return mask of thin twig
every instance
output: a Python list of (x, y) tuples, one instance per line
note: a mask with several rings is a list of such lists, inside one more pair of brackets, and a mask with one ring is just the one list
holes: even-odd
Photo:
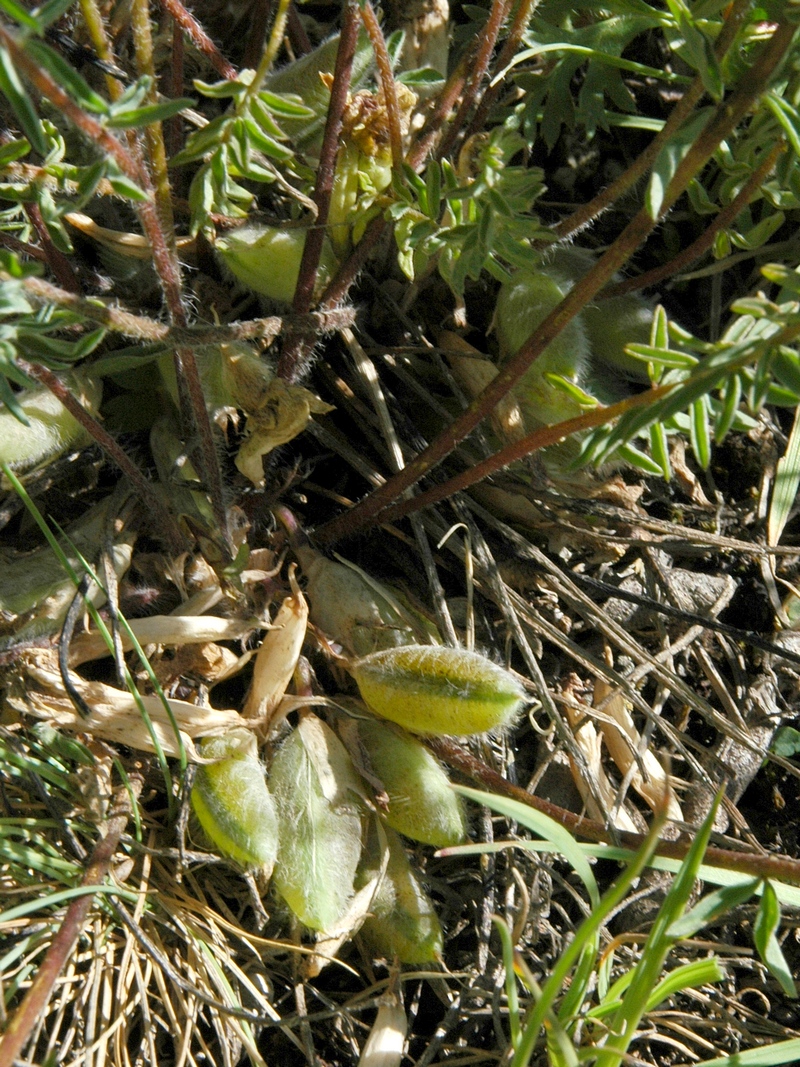
[[(599, 843), (616, 844), (636, 852), (645, 843), (645, 835), (614, 829), (614, 837), (604, 824), (555, 805), (511, 783), (451, 739), (426, 737), (425, 744), (442, 761), (474, 782), (497, 794), (517, 801), (548, 816), (574, 834)], [(747, 874), (754, 877), (773, 879), (800, 886), (800, 861), (789, 857), (772, 854), (742, 852), (710, 846), (706, 851), (704, 860), (708, 865)], [(661, 840), (656, 847), (655, 855), (681, 860), (685, 859), (693, 843), (684, 836), (676, 841)]]
[(208, 36), (202, 26), (179, 0), (161, 0), (162, 7), (186, 34), (198, 50), (205, 55), (223, 79), (232, 80), (237, 77), (237, 71), (219, 51), (214, 43)]
[[(348, 0), (344, 13), (331, 90), (330, 100), (317, 173), (314, 198), (317, 209), (316, 225), (308, 230), (303, 250), (298, 280), (293, 301), (293, 311), (297, 314), (307, 314), (312, 303), (318, 267), (326, 234), (326, 227), (332, 195), (342, 122), (348, 94), (358, 35), (359, 11), (356, 0)], [(298, 334), (288, 337), (278, 364), (277, 376), (288, 381), (296, 381), (303, 373), (308, 353), (314, 342), (314, 335)]]

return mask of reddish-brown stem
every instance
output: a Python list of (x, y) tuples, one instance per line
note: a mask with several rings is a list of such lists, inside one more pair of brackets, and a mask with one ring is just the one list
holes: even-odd
[(248, 28), (248, 37), (243, 59), (243, 67), (255, 69), (264, 50), (270, 15), (271, 5), (270, 0), (259, 0), (250, 6), (250, 24)]
[(313, 47), (303, 24), (296, 9), (296, 5), (292, 3), (288, 13), (287, 22), (287, 30), (293, 48), (296, 55), (306, 54), (312, 51)]
[[(331, 90), (331, 95), (317, 174), (314, 198), (317, 209), (316, 224), (307, 231), (292, 310), (297, 314), (306, 314), (311, 306), (331, 201), (337, 156), (344, 112), (348, 95), (358, 34), (359, 10), (356, 0), (348, 0), (344, 13)], [(289, 381), (295, 381), (302, 375), (308, 352), (314, 340), (312, 336), (297, 334), (287, 337), (278, 365), (277, 376)]]
[[(175, 98), (182, 96), (183, 91), (185, 50), (183, 33), (179, 25), (173, 19), (172, 48), (170, 71), (170, 82), (167, 94)], [(170, 157), (178, 153), (182, 143), (182, 121), (180, 115), (176, 115), (167, 121), (165, 128), (165, 140), (168, 153)]]
[[(514, 15), (508, 34), (500, 52), (496, 65), (496, 70), (502, 73), (512, 60), (516, 53), (518, 45), (526, 28), (537, 0), (521, 0)], [(465, 133), (465, 141), (473, 134), (483, 130), (490, 111), (496, 100), (502, 85), (502, 81), (498, 80), (496, 84), (488, 86), (483, 94), (476, 112)]]
[(436, 154), (440, 159), (449, 155), (466, 122), (467, 117), (477, 98), (481, 83), (486, 75), (496, 43), (510, 7), (511, 0), (493, 0), (488, 19), (479, 38), (478, 46), (461, 102), (453, 120), (438, 148)]
[(236, 78), (238, 72), (219, 51), (214, 43), (208, 36), (201, 25), (179, 0), (161, 0), (162, 6), (187, 35), (198, 50), (207, 57), (222, 78), (232, 80)]
[(713, 220), (701, 235), (669, 262), (640, 275), (609, 286), (599, 295), (601, 299), (616, 296), (655, 285), (667, 278), (672, 278), (709, 251), (718, 232), (733, 222), (760, 189), (763, 182), (774, 166), (779, 156), (785, 149), (784, 141), (779, 141), (768, 153), (757, 169), (753, 171), (734, 199), (715, 216)]
[(370, 0), (366, 0), (361, 10), (361, 16), (374, 51), (381, 92), (382, 92), (387, 116), (387, 122), (392, 154), (393, 165), (398, 171), (402, 167), (403, 159), (402, 137), (399, 107), (391, 62), (381, 28)]
[[(645, 844), (645, 835), (624, 831), (611, 831), (604, 824), (562, 808), (536, 796), (513, 784), (450, 739), (425, 738), (426, 745), (439, 759), (477, 784), (497, 794), (519, 802), (548, 816), (574, 834), (596, 842), (617, 845), (635, 852)], [(709, 865), (744, 873), (754, 877), (769, 878), (800, 886), (800, 861), (787, 857), (771, 854), (742, 852), (710, 846), (706, 851), (704, 861)], [(688, 854), (692, 841), (685, 835), (674, 841), (661, 840), (655, 850), (656, 855), (681, 860)]]
[(516, 354), (501, 367), (496, 377), (472, 403), (421, 453), (404, 468), (348, 512), (341, 514), (317, 531), (319, 543), (329, 544), (359, 531), (373, 523), (380, 512), (443, 460), (494, 408), (522, 377), (533, 363), (564, 328), (608, 282), (675, 203), (693, 176), (704, 166), (719, 144), (742, 120), (791, 43), (795, 29), (790, 23), (780, 23), (733, 95), (721, 104), (676, 169), (655, 219), (643, 207), (589, 273), (572, 288), (561, 303), (549, 314)]
[[(224, 326), (196, 325), (181, 327), (173, 326), (79, 297), (40, 278), (27, 276), (22, 282), (28, 296), (40, 304), (51, 304), (70, 309), (84, 317), (120, 334), (142, 341), (160, 341), (168, 345), (179, 346), (229, 343), (238, 340), (265, 340), (275, 338), (289, 328), (325, 333), (330, 333), (354, 324), (355, 311), (351, 308), (312, 312), (305, 316), (276, 316), (229, 323)], [(0, 241), (17, 250), (43, 258), (42, 250), (30, 248), (6, 235), (0, 235)], [(10, 278), (4, 272), (0, 272), (0, 283)]]
[[(18, 1061), (22, 1051), (46, 1009), (56, 983), (78, 941), (94, 902), (95, 892), (87, 892), (70, 900), (67, 911), (23, 1000), (11, 1019), (0, 1041), (0, 1063), (10, 1065)], [(117, 794), (114, 810), (108, 820), (106, 834), (97, 844), (86, 867), (81, 885), (85, 887), (98, 887), (107, 876), (130, 814), (130, 802), (127, 790), (123, 789)]]
[(457, 66), (450, 75), (435, 101), (433, 111), (409, 150), (407, 161), (414, 170), (420, 169), (433, 150), (441, 133), (443, 125), (462, 93), (473, 54), (469, 51), (460, 60)]
[(573, 434), (585, 431), (612, 421), (635, 408), (649, 405), (662, 398), (675, 388), (675, 384), (656, 387), (606, 407), (598, 407), (583, 415), (538, 429), (457, 475), (413, 497), (407, 498), (386, 509), (381, 515), (381, 523), (392, 522), (417, 512), (474, 485), (512, 463), (516, 462), (538, 450), (556, 444)]
[(347, 259), (342, 265), (323, 293), (319, 303), (320, 310), (332, 310), (337, 308), (346, 297), (350, 288), (386, 229), (387, 223), (385, 219), (379, 216), (369, 223), (363, 236)]
[[(564, 239), (582, 229), (632, 188), (654, 163), (662, 148), (675, 134), (691, 113), (706, 91), (701, 75), (697, 75), (671, 112), (660, 132), (625, 171), (613, 182), (590, 201), (556, 226), (553, 231), (559, 238)], [(729, 12), (715, 44), (715, 53), (718, 59), (722, 58), (732, 42), (751, 5), (749, 0), (737, 0)]]
[(24, 373), (37, 380), (49, 390), (103, 450), (111, 461), (126, 475), (145, 505), (158, 517), (165, 535), (175, 548), (185, 548), (185, 540), (169, 510), (163, 504), (153, 486), (139, 468), (102, 425), (84, 408), (60, 379), (46, 367), (18, 358), (16, 363)]
[(37, 203), (28, 203), (24, 205), (25, 211), (36, 232), (47, 262), (59, 283), (64, 289), (77, 294), (81, 289), (69, 259), (54, 245)]

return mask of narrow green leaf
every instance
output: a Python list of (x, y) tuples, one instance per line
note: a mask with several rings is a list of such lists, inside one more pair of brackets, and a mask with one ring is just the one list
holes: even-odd
[(236, 79), (227, 79), (214, 83), (207, 83), (200, 79), (194, 79), (193, 84), (196, 90), (204, 96), (208, 98), (223, 99), (240, 96), (248, 90), (248, 85), (243, 82)]
[(704, 896), (697, 905), (671, 925), (667, 932), (667, 936), (678, 939), (691, 937), (701, 929), (739, 905), (744, 903), (752, 897), (761, 883), (761, 879), (755, 878), (741, 883), (722, 887)]
[(710, 462), (711, 446), (711, 431), (708, 408), (705, 395), (692, 403), (690, 410), (690, 439), (693, 452), (698, 463), (703, 470), (707, 470)]
[(797, 997), (797, 989), (789, 967), (776, 936), (780, 923), (780, 905), (774, 888), (768, 880), (764, 885), (761, 902), (753, 927), (753, 939), (760, 956), (772, 975), (778, 980), (784, 992), (791, 997)]
[(72, 96), (76, 103), (91, 113), (102, 115), (108, 111), (108, 102), (93, 90), (85, 80), (63, 56), (48, 45), (38, 40), (30, 39), (26, 42), (25, 50), (44, 69), (51, 74), (55, 81)]
[(516, 821), (541, 837), (552, 842), (572, 866), (583, 882), (594, 906), (598, 905), (600, 897), (596, 881), (592, 870), (571, 834), (562, 826), (548, 816), (519, 802), (511, 799), (461, 786), (454, 786), (457, 792)]
[(315, 119), (315, 112), (306, 106), (298, 96), (276, 94), (267, 90), (263, 90), (258, 93), (258, 100), (272, 113), (281, 117), (299, 119)]
[(702, 1067), (776, 1067), (783, 1064), (792, 1064), (800, 1061), (800, 1039), (796, 1038), (780, 1042), (769, 1043), (760, 1047), (711, 1060), (703, 1061)]
[(661, 422), (654, 422), (649, 431), (651, 455), (655, 463), (659, 466), (661, 474), (665, 481), (669, 481), (671, 477), (671, 467), (666, 430)]
[(35, 16), (14, 0), (0, 0), (0, 9), (13, 20), (35, 32), (41, 32), (44, 27)]
[(142, 189), (134, 182), (119, 170), (113, 160), (107, 158), (106, 165), (106, 177), (115, 193), (127, 199), (138, 201), (146, 201), (150, 199), (149, 194)]
[(43, 132), (41, 121), (6, 49), (0, 47), (0, 91), (4, 94), (15, 114), (26, 137), (35, 150), (43, 157), (47, 155), (48, 145)]
[(41, 29), (44, 30), (63, 16), (74, 4), (74, 0), (49, 0), (49, 2), (40, 5), (36, 10), (36, 18)]
[(0, 170), (4, 169), (12, 163), (23, 157), (30, 152), (31, 146), (28, 140), (24, 138), (20, 138), (12, 141), (0, 147)]
[(763, 101), (783, 128), (787, 138), (795, 154), (800, 156), (800, 113), (789, 102), (772, 92), (768, 92), (763, 96)]
[(722, 386), (722, 403), (715, 417), (714, 438), (717, 443), (721, 443), (731, 428), (738, 412), (742, 391), (741, 379), (738, 374), (733, 374)]
[(158, 122), (164, 121), (195, 105), (195, 101), (190, 98), (178, 98), (157, 103), (115, 112), (107, 121), (108, 126), (114, 128), (130, 128), (149, 125)]

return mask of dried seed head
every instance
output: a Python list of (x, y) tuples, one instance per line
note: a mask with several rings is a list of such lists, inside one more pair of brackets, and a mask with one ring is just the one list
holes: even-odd
[(395, 722), (414, 733), (436, 735), (469, 735), (501, 730), (513, 722), (526, 696), (520, 685), (509, 672), (478, 653), (444, 647), (410, 645), (374, 653), (352, 664), (351, 669), (363, 698), (369, 707), (379, 715)]

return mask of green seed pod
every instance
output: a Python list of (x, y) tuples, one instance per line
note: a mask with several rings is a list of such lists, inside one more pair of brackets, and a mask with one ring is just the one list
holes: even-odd
[[(305, 228), (283, 228), (250, 225), (219, 235), (213, 243), (224, 264), (236, 278), (253, 291), (280, 302), (290, 303), (294, 296), (307, 232)], [(321, 292), (334, 274), (338, 263), (327, 240), (323, 246), (317, 276), (317, 289)]]
[(624, 352), (626, 344), (650, 344), (654, 312), (653, 306), (637, 293), (630, 293), (603, 300), (596, 304), (585, 308), (583, 314), (587, 333), (591, 346), (593, 359), (605, 365), (623, 377), (642, 382), (648, 382), (647, 363)]
[[(581, 384), (588, 366), (590, 348), (582, 320), (579, 316), (572, 320), (538, 358), (515, 388), (515, 396), (526, 403), (535, 422), (546, 425), (579, 413), (579, 407), (565, 394), (555, 389), (544, 380), (544, 374), (553, 373)], [(494, 320), (501, 356), (504, 360), (515, 354), (551, 311), (562, 301), (567, 288), (548, 275), (529, 271), (519, 271), (501, 288), (496, 305)]]
[(360, 933), (375, 955), (391, 959), (396, 956), (404, 964), (421, 964), (440, 960), (443, 947), (443, 933), (433, 903), (424, 891), (411, 868), (401, 840), (390, 829), (387, 834), (389, 853), (387, 866), (371, 906), (371, 913), (362, 926)]
[(308, 716), (277, 751), (270, 773), (270, 784), (277, 803), (280, 833), (280, 845), (273, 879), (276, 889), (304, 925), (331, 934), (336, 933), (352, 896), (355, 874), (361, 852), (361, 817), (357, 809), (356, 796), (362, 788), (344, 746), (321, 720)]
[(258, 758), (255, 737), (245, 729), (236, 729), (223, 736), (205, 739), (201, 749), (203, 757), (219, 761), (198, 768), (191, 794), (192, 807), (204, 831), (219, 851), (247, 869), (256, 869), (267, 875), (271, 872), (278, 850), (278, 825), (274, 800), (267, 788), (264, 770)]
[(357, 722), (358, 738), (367, 753), (371, 768), (380, 780), (389, 798), (385, 820), (393, 829), (411, 839), (440, 848), (460, 843), (465, 837), (465, 822), (463, 808), (442, 766), (421, 742), (404, 731), (384, 722), (362, 719)]
[[(0, 403), (0, 460), (16, 472), (28, 472), (72, 448), (77, 448), (89, 442), (89, 435), (52, 393), (47, 388), (34, 388), (17, 394), (15, 399), (28, 421), (27, 427), (4, 405)], [(102, 395), (102, 384), (98, 381), (91, 381), (73, 374), (64, 381), (84, 407), (92, 414), (96, 414)]]
[(350, 668), (365, 702), (377, 714), (399, 724), (413, 733), (425, 735), (469, 735), (501, 730), (513, 723), (524, 699), (524, 691), (510, 673), (478, 653), (446, 647), (413, 645), (377, 652), (353, 663)]

